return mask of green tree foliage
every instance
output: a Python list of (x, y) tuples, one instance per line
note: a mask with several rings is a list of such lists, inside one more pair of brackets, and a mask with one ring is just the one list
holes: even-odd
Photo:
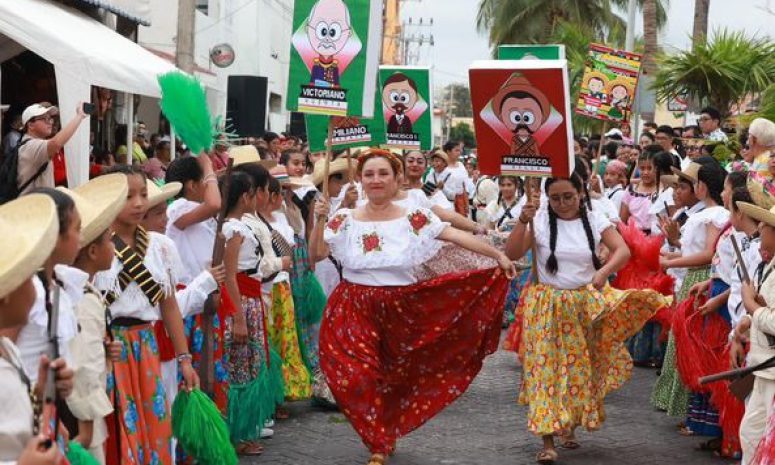
[(675, 95), (686, 92), (689, 98), (700, 106), (709, 105), (719, 109), (724, 115), (728, 114), (730, 106), (741, 101), (747, 95), (761, 93), (775, 82), (775, 44), (768, 39), (747, 35), (742, 31), (731, 32), (724, 29), (715, 32), (708, 42), (698, 42), (690, 50), (671, 55), (660, 57), (654, 85), (658, 100), (662, 102)]
[(463, 142), (466, 148), (472, 148), (476, 147), (475, 135), (470, 125), (464, 122), (459, 122), (450, 129), (450, 140), (455, 140)]

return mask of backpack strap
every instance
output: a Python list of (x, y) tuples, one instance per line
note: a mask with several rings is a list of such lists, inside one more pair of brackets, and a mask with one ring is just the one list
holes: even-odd
[[(26, 181), (19, 186), (18, 192), (21, 193), (43, 174), (49, 165), (50, 161), (47, 162), (40, 166), (30, 179)], [(17, 161), (19, 156), (19, 152), (20, 148), (32, 139), (28, 138), (24, 139), (23, 136), (19, 141), (14, 149)], [(18, 165), (18, 160), (17, 162), (17, 167)]]

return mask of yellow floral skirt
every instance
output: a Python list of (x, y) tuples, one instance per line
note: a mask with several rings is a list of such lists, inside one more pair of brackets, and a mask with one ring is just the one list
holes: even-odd
[(637, 332), (661, 307), (669, 305), (669, 300), (657, 292), (646, 290), (617, 290), (608, 286), (601, 292), (592, 287), (570, 290), (561, 290), (539, 283), (526, 288), (516, 312), (522, 315), (522, 335), (518, 348), (523, 364), (523, 377), (518, 403), (529, 406), (528, 429), (536, 435), (563, 434), (576, 427), (583, 427), (589, 430), (598, 430), (605, 419), (604, 398), (610, 392), (622, 386), (631, 377), (632, 361), (624, 342)]
[(289, 282), (282, 282), (274, 283), (271, 292), (271, 302), (267, 305), (270, 309), (270, 316), (271, 320), (267, 326), (270, 342), (282, 359), (282, 370), (285, 383), (285, 394), (286, 400), (292, 401), (310, 398), (312, 389), (311, 376), (303, 361), (296, 327), (294, 305)]

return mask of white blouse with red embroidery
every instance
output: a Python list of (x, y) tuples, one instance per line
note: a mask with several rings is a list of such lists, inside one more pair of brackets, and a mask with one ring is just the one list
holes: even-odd
[(436, 239), (448, 225), (429, 210), (422, 208), (405, 209), (405, 214), (394, 220), (374, 222), (362, 221), (353, 219), (352, 210), (342, 209), (328, 221), (324, 233), (324, 238), (331, 250), (332, 255), (342, 264), (344, 280), (357, 284), (372, 286), (400, 286), (413, 284), (417, 281), (413, 272), (414, 268), (434, 256), (444, 243)]

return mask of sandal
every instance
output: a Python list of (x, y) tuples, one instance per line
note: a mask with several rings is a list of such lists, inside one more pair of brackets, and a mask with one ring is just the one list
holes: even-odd
[(386, 457), (384, 455), (380, 454), (373, 454), (367, 463), (367, 465), (385, 465), (386, 461)]
[(695, 434), (695, 432), (688, 427), (685, 426), (679, 429), (679, 434), (683, 436), (694, 436)]
[(289, 418), (290, 417), (290, 413), (287, 409), (283, 408), (277, 408), (275, 412), (275, 419), (280, 420), (285, 420)]
[(580, 449), (581, 445), (575, 438), (573, 439), (562, 440), (560, 444), (560, 447), (571, 450)]
[(238, 443), (235, 447), (235, 451), (237, 455), (244, 456), (260, 456), (264, 451), (264, 449), (259, 443), (246, 441)]
[(553, 465), (556, 461), (558, 457), (558, 453), (553, 449), (543, 449), (537, 453), (536, 458), (537, 463), (544, 465)]

